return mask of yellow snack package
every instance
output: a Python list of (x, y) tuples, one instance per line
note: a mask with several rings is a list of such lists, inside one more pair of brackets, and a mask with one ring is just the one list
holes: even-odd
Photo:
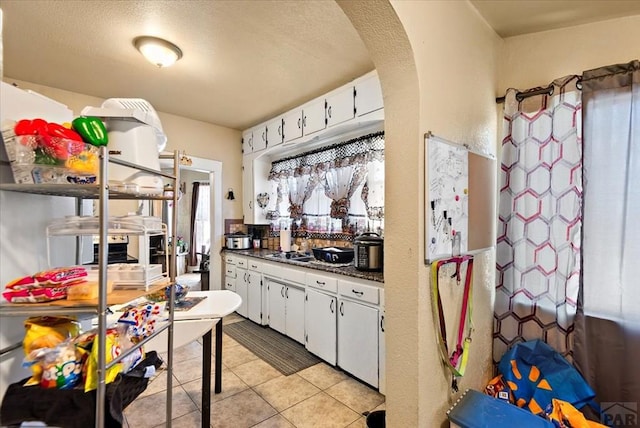
[[(23, 348), (26, 356), (30, 355), (32, 351), (43, 348), (54, 348), (65, 340), (78, 334), (80, 330), (80, 324), (72, 317), (53, 317), (43, 316), (41, 317), (32, 317), (25, 320), (25, 335), (23, 341)], [(38, 364), (33, 364), (31, 368), (33, 375), (25, 385), (35, 385), (40, 383), (42, 372), (42, 367)]]
[[(85, 365), (85, 384), (84, 391), (88, 392), (97, 388), (98, 377), (97, 373), (99, 349), (97, 338), (95, 336), (91, 350)], [(105, 341), (106, 347), (105, 362), (108, 364), (121, 353), (119, 338), (116, 329), (107, 329)], [(116, 376), (122, 371), (122, 363), (117, 363), (105, 372), (105, 383), (109, 383), (115, 380)]]

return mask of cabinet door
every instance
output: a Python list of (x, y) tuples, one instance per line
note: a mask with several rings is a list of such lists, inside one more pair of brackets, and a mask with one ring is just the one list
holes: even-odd
[(283, 135), (283, 119), (279, 117), (277, 120), (272, 121), (267, 124), (267, 146), (272, 147), (283, 143), (284, 140)]
[(237, 269), (236, 288), (236, 292), (242, 300), (242, 302), (240, 306), (236, 312), (244, 317), (248, 317), (248, 309), (247, 276), (247, 270), (243, 269)]
[(307, 289), (305, 303), (305, 311), (306, 349), (313, 353), (327, 362), (332, 365), (336, 365), (337, 345), (336, 341), (337, 325), (336, 311), (337, 309), (337, 299), (333, 296)]
[(303, 133), (303, 114), (302, 110), (296, 110), (287, 114), (283, 118), (283, 123), (284, 143), (292, 141), (302, 137)]
[(253, 163), (249, 158), (243, 159), (242, 182), (243, 194), (242, 198), (243, 202), (243, 214), (245, 223), (252, 224), (254, 216), (254, 203), (253, 201), (254, 197), (253, 174)]
[(338, 364), (341, 368), (374, 387), (378, 387), (378, 309), (346, 300), (340, 299), (338, 313)]
[(361, 116), (376, 110), (383, 108), (383, 98), (380, 83), (377, 75), (374, 75), (356, 84), (356, 94), (355, 98), (356, 116)]
[(247, 273), (247, 277), (248, 313), (248, 317), (250, 320), (260, 324), (262, 323), (262, 295), (261, 291), (262, 287), (261, 280), (261, 275), (257, 272), (249, 270)]
[(248, 154), (252, 152), (253, 150), (253, 134), (252, 130), (248, 130), (242, 133), (242, 148), (243, 154)]
[(305, 307), (305, 294), (304, 290), (296, 287), (287, 286), (285, 291), (286, 305), (286, 334), (293, 339), (303, 344), (304, 344), (305, 334), (305, 317), (304, 313)]
[(326, 103), (324, 99), (321, 100), (308, 105), (303, 108), (303, 118), (302, 122), (303, 126), (303, 134), (306, 136), (326, 128), (326, 116), (325, 118)]
[(253, 129), (253, 153), (258, 151), (263, 150), (267, 147), (267, 129), (266, 125), (261, 125)]
[(286, 334), (285, 311), (285, 292), (286, 286), (278, 282), (268, 281), (269, 311), (269, 326), (273, 329), (283, 334)]
[(339, 92), (328, 97), (327, 96), (326, 120), (327, 128), (354, 118), (355, 113), (354, 98), (354, 87), (349, 87)]

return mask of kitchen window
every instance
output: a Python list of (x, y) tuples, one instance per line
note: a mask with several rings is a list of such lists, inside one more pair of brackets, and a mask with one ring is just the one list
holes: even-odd
[(352, 235), (366, 231), (382, 232), (384, 225), (384, 132), (380, 132), (273, 162), (269, 178), (278, 196), (275, 210), (269, 216), (276, 230), (282, 227), (290, 227), (294, 232), (320, 235), (331, 234)]

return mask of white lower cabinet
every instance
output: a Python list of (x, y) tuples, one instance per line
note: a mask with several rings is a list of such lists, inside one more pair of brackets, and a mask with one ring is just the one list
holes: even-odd
[(307, 350), (321, 358), (332, 365), (336, 365), (337, 359), (337, 319), (336, 315), (337, 307), (337, 301), (336, 297), (307, 288), (305, 302), (305, 316), (306, 336), (305, 345)]
[(304, 289), (285, 283), (269, 279), (266, 281), (267, 288), (269, 311), (269, 326), (280, 333), (284, 334), (301, 343), (304, 343), (304, 300), (305, 294)]
[(238, 268), (237, 267), (236, 288), (235, 292), (241, 297), (242, 301), (241, 306), (235, 311), (239, 314), (244, 317), (248, 317), (248, 288), (247, 275), (248, 271), (246, 269)]
[(259, 324), (262, 324), (263, 311), (262, 310), (262, 277), (260, 272), (251, 270), (247, 270), (246, 276), (247, 296), (247, 317), (252, 321)]
[(341, 298), (338, 301), (338, 366), (360, 379), (374, 387), (378, 387), (379, 331), (378, 333), (379, 312), (377, 308)]

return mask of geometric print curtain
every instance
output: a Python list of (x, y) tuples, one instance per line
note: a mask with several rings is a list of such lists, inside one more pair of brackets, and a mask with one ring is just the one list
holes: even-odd
[(578, 76), (569, 76), (553, 82), (551, 95), (537, 95), (521, 99), (516, 90), (510, 89), (505, 96), (501, 158), (499, 183), (500, 187), (497, 232), (496, 262), (497, 268), (495, 308), (494, 312), (493, 359), (496, 364), (506, 350), (516, 343), (539, 338), (572, 361), (574, 321), (579, 286), (582, 189), (582, 155), (581, 92), (577, 89)]

